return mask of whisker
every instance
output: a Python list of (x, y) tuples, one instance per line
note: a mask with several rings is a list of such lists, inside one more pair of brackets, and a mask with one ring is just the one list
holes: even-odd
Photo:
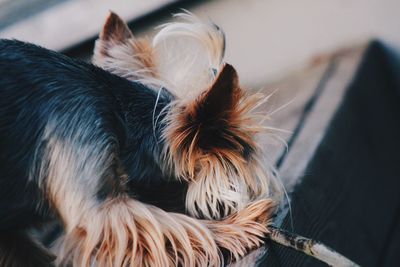
[(261, 126), (258, 128), (270, 131), (280, 132), (289, 134), (293, 134), (293, 131), (283, 129), (279, 128), (272, 127), (268, 126)]
[(277, 112), (280, 111), (285, 108), (292, 103), (293, 103), (294, 99), (293, 99), (289, 101), (273, 111), (268, 114), (271, 116)]
[(156, 111), (157, 107), (160, 97), (162, 89), (161, 87), (158, 91), (156, 100), (153, 110), (152, 117), (153, 131), (153, 135), (155, 139), (155, 140), (157, 144), (157, 139), (158, 139), (156, 135), (156, 131), (155, 116)]
[[(274, 91), (265, 96), (262, 100), (258, 101), (258, 103), (251, 108), (250, 111), (252, 111), (259, 107), (260, 106), (268, 101), (279, 89), (275, 89)], [(258, 92), (257, 92), (256, 94), (263, 94)]]

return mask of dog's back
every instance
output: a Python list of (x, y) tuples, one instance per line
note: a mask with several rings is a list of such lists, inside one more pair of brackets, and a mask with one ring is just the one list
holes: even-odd
[[(140, 84), (126, 80), (87, 63), (71, 59), (60, 54), (34, 45), (12, 40), (0, 40), (0, 252), (3, 256), (0, 260), (0, 265), (4, 264), (13, 266), (11, 259), (21, 260), (20, 266), (44, 265), (51, 257), (26, 235), (25, 228), (54, 215), (50, 210), (56, 205), (47, 193), (48, 166), (52, 160), (50, 154), (55, 142), (61, 142), (75, 150), (90, 154), (96, 153), (95, 148), (114, 146), (119, 148), (118, 154), (127, 166), (146, 166), (134, 162), (144, 157), (139, 153), (147, 153), (137, 146), (143, 147), (144, 137), (153, 137), (152, 113), (157, 97), (156, 92)], [(94, 197), (105, 198), (113, 190), (107, 182), (100, 182), (98, 177), (87, 177), (97, 191)], [(164, 107), (166, 100), (162, 94), (158, 109)], [(64, 171), (69, 172), (68, 160), (64, 158)], [(83, 162), (89, 155), (82, 155)], [(142, 143), (135, 142), (142, 139)], [(73, 162), (78, 158), (69, 160)], [(103, 184), (97, 189), (99, 183)]]
[[(38, 187), (41, 181), (37, 181), (39, 168), (38, 164), (44, 159), (45, 147), (52, 133), (47, 132), (50, 124), (54, 124), (58, 131), (59, 138), (65, 138), (74, 131), (78, 131), (82, 128), (94, 134), (104, 135), (118, 143), (128, 141), (123, 145), (132, 146), (134, 142), (126, 139), (127, 127), (135, 128), (136, 139), (144, 135), (152, 136), (151, 117), (154, 104), (157, 96), (155, 92), (139, 84), (128, 81), (89, 64), (71, 59), (60, 54), (29, 44), (12, 40), (0, 40), (0, 185), (0, 230), (12, 226), (29, 223), (38, 216), (37, 211), (44, 211), (48, 209), (37, 208), (44, 203), (38, 201), (43, 197)], [(130, 125), (124, 124), (124, 117), (129, 111), (122, 110), (128, 101), (132, 105), (136, 104), (141, 107), (134, 110), (140, 114), (135, 114), (141, 121), (135, 120), (135, 116), (131, 116)], [(138, 129), (142, 129), (142, 133), (138, 133)], [(136, 150), (130, 146), (128, 150)], [(134, 161), (132, 157), (127, 161)]]

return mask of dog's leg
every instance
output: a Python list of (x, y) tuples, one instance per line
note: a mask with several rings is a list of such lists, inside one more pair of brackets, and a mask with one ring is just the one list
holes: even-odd
[[(272, 201), (264, 200), (246, 208), (245, 211), (219, 222), (201, 221), (184, 215), (165, 212), (153, 206), (144, 204), (129, 197), (125, 190), (125, 182), (127, 178), (118, 164), (118, 152), (113, 137), (88, 131), (73, 131), (74, 127), (63, 126), (63, 136), (58, 136), (55, 129), (46, 130), (47, 150), (45, 157), (48, 161), (43, 164), (41, 171), (48, 178), (43, 180), (48, 197), (64, 224), (65, 233), (55, 244), (53, 248), (57, 257), (57, 264), (61, 266), (115, 266), (220, 266), (222, 259), (219, 247), (229, 250), (235, 258), (241, 256), (248, 250), (260, 245), (264, 236), (269, 215), (273, 208)], [(59, 119), (58, 126), (63, 123)]]
[(267, 222), (263, 221), (265, 217), (272, 209), (272, 205), (263, 201), (248, 209), (255, 211), (250, 217), (234, 216), (225, 221), (200, 221), (181, 214), (167, 213), (159, 209), (125, 197), (107, 200), (99, 209), (88, 213), (86, 217), (76, 226), (59, 239), (56, 248), (58, 250), (59, 262), (61, 266), (68, 265), (71, 259), (73, 266), (89, 266), (93, 264), (99, 266), (220, 266), (222, 262), (222, 256), (219, 247), (228, 252), (235, 261), (246, 254), (248, 250), (258, 247), (262, 244), (263, 235), (267, 232), (266, 227)]
[(47, 267), (54, 266), (52, 262), (56, 258), (52, 255), (30, 237), (25, 231), (21, 230), (22, 231), (14, 231), (0, 232), (0, 266), (9, 267)]

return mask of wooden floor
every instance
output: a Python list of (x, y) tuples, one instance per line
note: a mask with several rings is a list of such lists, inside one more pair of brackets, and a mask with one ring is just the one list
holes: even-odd
[[(285, 215), (278, 218), (283, 218), (281, 226), (302, 235), (314, 238), (323, 242), (363, 266), (400, 266), (400, 258), (397, 254), (400, 250), (400, 156), (400, 61), (393, 51), (379, 43), (374, 42), (367, 49), (361, 62), (358, 51), (333, 57), (320, 80), (319, 85), (303, 110), (304, 118), (300, 119), (290, 142), (289, 152), (281, 161), (282, 174), (290, 177), (288, 181), (292, 202), (292, 221), (286, 210), (281, 211)], [(326, 266), (321, 263), (291, 250), (271, 243), (259, 266)]]
[[(263, 90), (265, 94), (274, 93), (270, 101), (259, 109), (267, 112), (281, 109), (273, 115), (270, 121), (266, 121), (266, 125), (292, 132), (291, 134), (280, 134), (281, 138), (287, 143), (287, 148), (283, 142), (272, 142), (271, 138), (267, 136), (262, 140), (265, 144), (267, 156), (278, 167), (281, 179), (292, 200), (296, 192), (296, 185), (301, 184), (307, 173), (307, 167), (319, 147), (336, 112), (339, 107), (360, 63), (367, 45), (365, 45), (325, 55), (307, 68), (281, 80), (265, 86)], [(297, 207), (293, 204), (293, 221), (289, 220), (289, 206), (287, 200), (274, 222), (277, 227), (283, 226), (300, 234), (297, 230), (297, 225), (303, 221), (303, 216), (296, 214)], [(275, 254), (276, 245), (267, 246), (267, 257), (260, 266), (292, 266), (296, 265), (287, 265), (279, 263)], [(250, 266), (246, 258), (242, 261), (234, 265), (236, 267), (243, 266)], [(292, 253), (291, 251), (281, 247), (279, 251)], [(269, 261), (275, 264), (270, 265)]]

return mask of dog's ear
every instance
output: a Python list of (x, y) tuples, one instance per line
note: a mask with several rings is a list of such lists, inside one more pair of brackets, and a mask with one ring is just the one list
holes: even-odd
[(140, 80), (143, 82), (153, 79), (156, 75), (155, 66), (155, 52), (148, 40), (135, 38), (128, 26), (119, 16), (112, 12), (111, 12), (106, 21), (95, 45), (93, 58), (92, 59), (93, 63), (106, 70), (123, 77), (132, 80)]
[(95, 49), (100, 49), (100, 51), (95, 51), (95, 54), (101, 54), (106, 57), (107, 53), (107, 50), (111, 48), (116, 45), (124, 44), (129, 38), (133, 38), (133, 35), (128, 26), (117, 14), (111, 12), (106, 21), (100, 34), (97, 42), (102, 45), (96, 45)]
[(239, 86), (238, 76), (236, 71), (230, 64), (225, 64), (217, 76), (213, 84), (204, 92), (194, 100), (186, 103), (181, 112), (177, 114), (172, 124), (170, 139), (172, 151), (186, 151), (193, 150), (207, 152), (217, 152), (221, 149), (232, 149), (243, 150), (248, 136), (237, 131), (241, 126), (242, 120), (240, 103), (244, 94), (243, 90)]
[(214, 82), (209, 89), (199, 96), (193, 104), (193, 108), (197, 118), (204, 124), (207, 121), (212, 121), (224, 119), (231, 113), (234, 111), (235, 107), (241, 96), (241, 90), (238, 83), (238, 76), (236, 70), (230, 64), (225, 64), (217, 76)]
[(238, 104), (244, 92), (240, 89), (237, 72), (231, 65), (225, 64), (217, 76), (213, 84), (194, 101), (188, 111), (196, 130), (195, 146), (199, 149), (208, 151), (222, 147), (227, 148), (231, 148), (237, 145), (237, 141), (233, 136), (232, 127), (236, 122)]

